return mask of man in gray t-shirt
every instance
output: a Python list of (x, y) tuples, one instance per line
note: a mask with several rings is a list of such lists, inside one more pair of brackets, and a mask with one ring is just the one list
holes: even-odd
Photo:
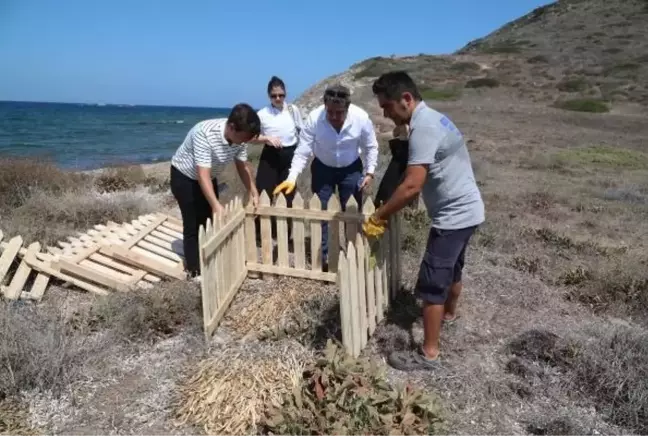
[(385, 115), (397, 124), (409, 126), (409, 155), (407, 169), (403, 180), (390, 197), (363, 225), (364, 232), (369, 236), (380, 236), (384, 231), (388, 217), (402, 209), (420, 192), (432, 223), (416, 286), (417, 293), (423, 301), (424, 341), (420, 349), (412, 353), (393, 353), (388, 360), (391, 365), (402, 370), (434, 368), (438, 361), (440, 331), (443, 322), (453, 322), (456, 318), (457, 302), (462, 289), (462, 273), (466, 248), (476, 228), (485, 221), (484, 204), (474, 176), (469, 154), (462, 134), (448, 117), (428, 107), (422, 99), (417, 87), (406, 72), (398, 71), (384, 74), (373, 83), (373, 91)]

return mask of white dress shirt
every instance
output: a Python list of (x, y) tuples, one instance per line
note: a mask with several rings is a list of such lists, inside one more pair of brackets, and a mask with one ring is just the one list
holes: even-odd
[(367, 112), (354, 104), (350, 105), (344, 124), (339, 133), (333, 127), (326, 118), (326, 111), (323, 104), (310, 112), (301, 131), (299, 144), (294, 154), (287, 180), (295, 183), (298, 176), (303, 170), (310, 157), (314, 154), (324, 165), (337, 168), (349, 166), (360, 157), (360, 151), (364, 150), (366, 158), (366, 173), (374, 173), (377, 164), (378, 154), (378, 144), (373, 124)]
[(273, 106), (269, 105), (261, 109), (257, 112), (261, 122), (261, 135), (278, 137), (281, 141), (283, 147), (296, 145), (298, 137), (297, 127), (302, 128), (303, 123), (300, 111), (295, 105), (290, 105), (294, 113), (294, 119), (291, 113), (287, 103), (284, 103), (282, 111)]

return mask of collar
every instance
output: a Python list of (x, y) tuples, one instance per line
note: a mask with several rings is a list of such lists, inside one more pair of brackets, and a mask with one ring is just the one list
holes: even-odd
[(275, 114), (285, 112), (287, 109), (287, 102), (284, 102), (283, 108), (281, 110), (272, 105), (273, 104), (268, 105), (268, 111)]
[(227, 121), (226, 117), (220, 120), (219, 121), (211, 130), (219, 133), (225, 142), (229, 145), (234, 145), (233, 143), (229, 142), (229, 141), (225, 136), (225, 128)]
[(427, 107), (427, 105), (424, 100), (421, 100), (417, 105), (412, 113), (412, 115), (410, 119), (410, 127), (422, 110)]

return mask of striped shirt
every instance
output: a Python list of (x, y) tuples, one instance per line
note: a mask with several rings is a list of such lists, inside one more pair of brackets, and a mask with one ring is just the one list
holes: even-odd
[(189, 131), (183, 142), (174, 155), (171, 161), (172, 165), (189, 178), (198, 180), (197, 166), (211, 169), (211, 175), (214, 179), (221, 173), (225, 166), (232, 162), (235, 158), (240, 161), (247, 161), (247, 146), (243, 144), (237, 145), (229, 144), (224, 135), (224, 131), (227, 120), (226, 118), (204, 120), (198, 123)]

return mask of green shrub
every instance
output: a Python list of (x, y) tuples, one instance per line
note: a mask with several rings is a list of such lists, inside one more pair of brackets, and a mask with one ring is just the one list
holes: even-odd
[(547, 56), (543, 55), (536, 55), (527, 59), (527, 63), (532, 64), (549, 63), (549, 59)]
[(481, 69), (480, 65), (474, 62), (456, 62), (450, 66), (450, 69), (455, 71), (464, 72), (472, 72), (481, 70)]
[(367, 359), (352, 359), (329, 341), (325, 355), (318, 358), (316, 362), (308, 365), (303, 372), (300, 384), (294, 387), (291, 395), (285, 395), (283, 405), (270, 405), (261, 422), (262, 434), (371, 434), (380, 435), (403, 434), (437, 434), (442, 432), (441, 408), (436, 398), (428, 396), (421, 391), (408, 385), (401, 389), (391, 386), (380, 369)]
[(602, 113), (609, 112), (609, 108), (607, 104), (603, 101), (594, 99), (574, 99), (559, 101), (555, 102), (553, 106), (557, 108), (566, 110), (582, 112), (598, 113)]
[(488, 87), (492, 88), (497, 87), (501, 84), (496, 78), (482, 77), (484, 78), (479, 78), (468, 81), (465, 86), (467, 88), (473, 88)]
[(584, 78), (580, 77), (573, 78), (568, 78), (564, 79), (557, 85), (557, 89), (563, 92), (579, 92), (585, 90), (588, 86), (588, 82)]
[(420, 91), (424, 100), (432, 100), (447, 101), (456, 100), (461, 97), (461, 93), (458, 89), (454, 88), (434, 89), (436, 88), (425, 88)]

